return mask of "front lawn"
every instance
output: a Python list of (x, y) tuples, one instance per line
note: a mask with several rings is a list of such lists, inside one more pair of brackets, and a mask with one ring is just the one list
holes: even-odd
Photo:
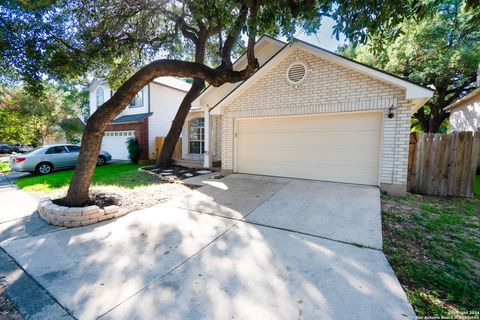
[[(142, 165), (124, 163), (120, 164), (109, 164), (95, 169), (89, 195), (106, 195), (121, 199), (119, 203), (131, 211), (149, 207), (161, 203), (165, 202), (173, 198), (190, 192), (189, 188), (181, 184), (166, 183), (158, 178), (138, 170)], [(65, 196), (71, 179), (73, 174), (73, 170), (65, 170), (42, 176), (31, 176), (17, 180), (17, 186), (37, 197), (49, 196), (53, 199), (58, 199)]]
[(384, 246), (384, 251), (387, 257), (400, 280), (418, 316), (446, 316), (458, 312), (480, 311), (480, 199), (442, 198), (409, 194), (406, 198), (397, 198), (382, 196), (382, 215)]
[[(93, 176), (92, 185), (97, 186), (101, 186), (105, 185), (122, 187), (127, 188), (134, 188), (154, 184), (158, 184), (159, 180), (152, 176), (139, 172), (137, 169), (143, 165), (140, 165), (125, 163), (119, 164), (109, 164), (96, 168)], [(73, 175), (73, 170), (65, 170), (52, 173), (52, 174), (41, 176), (33, 176), (17, 180), (17, 186), (26, 191), (51, 191), (68, 185)]]

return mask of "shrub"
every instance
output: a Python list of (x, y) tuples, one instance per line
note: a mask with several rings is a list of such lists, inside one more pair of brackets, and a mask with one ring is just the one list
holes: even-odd
[(127, 140), (127, 147), (129, 155), (129, 158), (132, 162), (133, 163), (137, 164), (139, 162), (141, 151), (141, 147), (139, 143), (137, 138), (133, 137), (132, 137)]

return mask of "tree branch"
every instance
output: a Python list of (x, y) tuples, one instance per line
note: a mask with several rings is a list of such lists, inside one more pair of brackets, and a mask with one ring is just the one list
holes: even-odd
[(236, 19), (232, 30), (228, 34), (224, 42), (223, 47), (221, 51), (221, 57), (222, 61), (226, 66), (230, 68), (232, 67), (231, 56), (232, 51), (235, 44), (239, 36), (243, 26), (245, 23), (248, 13), (248, 7), (242, 3), (237, 19)]

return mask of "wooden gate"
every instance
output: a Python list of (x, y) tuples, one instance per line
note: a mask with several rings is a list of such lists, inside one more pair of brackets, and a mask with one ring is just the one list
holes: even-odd
[(411, 134), (410, 139), (408, 173), (408, 191), (415, 193), (448, 196), (453, 196), (472, 197), (477, 164), (479, 160), (480, 146), (480, 131), (475, 133), (471, 132), (461, 132), (449, 134), (417, 133)]
[[(155, 159), (158, 159), (160, 153), (162, 149), (165, 138), (166, 137), (156, 137)], [(174, 152), (172, 158), (175, 159), (181, 159), (182, 157), (182, 140), (180, 137), (175, 147)]]

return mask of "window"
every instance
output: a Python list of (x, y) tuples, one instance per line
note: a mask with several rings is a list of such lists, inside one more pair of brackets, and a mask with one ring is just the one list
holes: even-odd
[(70, 152), (75, 153), (79, 153), (80, 151), (80, 147), (78, 146), (70, 146), (66, 147), (68, 148)]
[(130, 102), (129, 105), (130, 108), (141, 107), (143, 106), (143, 90), (144, 89), (140, 90)]
[(64, 146), (57, 146), (49, 148), (46, 152), (46, 154), (54, 154), (63, 153), (67, 153), (67, 151)]
[(99, 87), (96, 92), (96, 102), (97, 107), (103, 104), (104, 102), (104, 91), (102, 87)]
[(189, 153), (194, 154), (203, 154), (205, 150), (205, 143), (204, 118), (199, 118), (192, 120), (189, 124)]

